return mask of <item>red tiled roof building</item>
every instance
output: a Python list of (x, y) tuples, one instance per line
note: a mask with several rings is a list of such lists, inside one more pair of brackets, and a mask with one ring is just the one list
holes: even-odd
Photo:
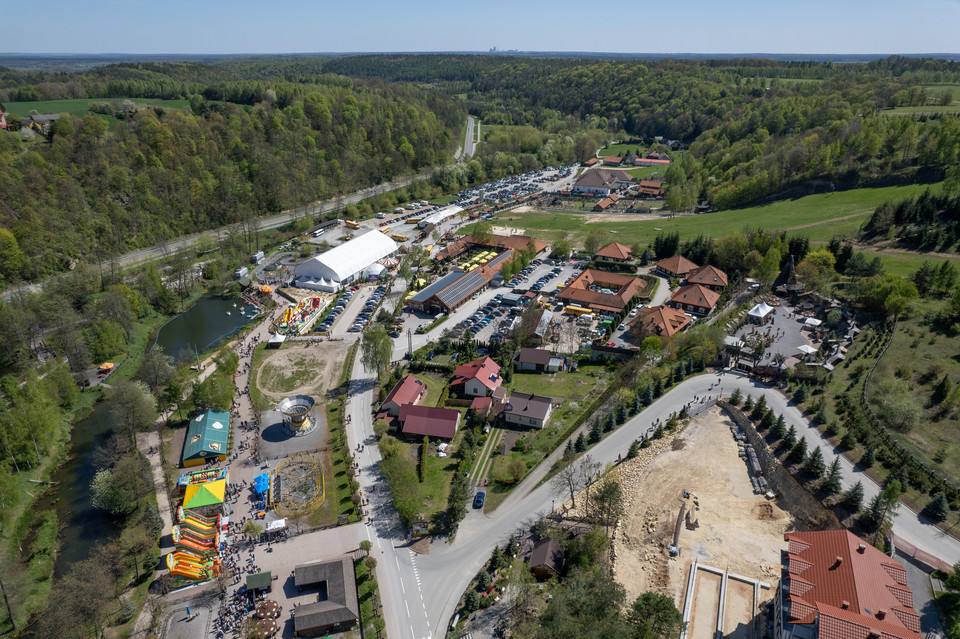
[(920, 639), (920, 619), (913, 607), (913, 595), (907, 584), (906, 572), (902, 565), (846, 530), (789, 533), (784, 536), (789, 546), (782, 554), (782, 577), (774, 602), (774, 639)]

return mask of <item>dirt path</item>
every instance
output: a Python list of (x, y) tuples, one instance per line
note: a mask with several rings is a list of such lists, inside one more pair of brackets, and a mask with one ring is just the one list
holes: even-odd
[[(792, 528), (792, 518), (774, 503), (754, 494), (745, 463), (738, 455), (738, 447), (730, 431), (731, 422), (714, 408), (692, 420), (678, 436), (657, 442), (638, 457), (619, 466), (619, 477), (625, 496), (625, 513), (614, 533), (615, 578), (625, 587), (629, 601), (649, 590), (671, 595), (680, 608), (690, 567), (695, 557), (701, 563), (770, 582), (777, 580), (784, 532)], [(699, 526), (692, 530), (682, 527), (679, 540), (680, 557), (668, 558), (664, 546), (672, 541), (684, 489), (696, 494), (699, 505)], [(761, 591), (765, 599), (773, 596), (771, 591)], [(698, 580), (705, 575), (701, 570)]]
[(812, 227), (830, 223), (864, 216), (872, 214), (873, 211), (864, 211), (862, 212), (855, 213), (820, 221), (807, 223), (795, 226), (787, 227), (781, 230), (789, 231)]

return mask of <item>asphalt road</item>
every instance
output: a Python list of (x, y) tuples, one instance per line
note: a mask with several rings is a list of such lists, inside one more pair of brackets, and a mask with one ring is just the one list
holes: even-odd
[(464, 161), (473, 156), (475, 152), (474, 131), (476, 121), (473, 116), (468, 116), (465, 136), (464, 145), (458, 148), (455, 154), (455, 161)]
[[(361, 456), (362, 478), (365, 494), (379, 482), (380, 507), (375, 509), (376, 521), (372, 527), (383, 552), (378, 568), (389, 634), (399, 637), (443, 637), (461, 594), (489, 556), (494, 545), (505, 543), (513, 533), (532, 524), (549, 513), (558, 497), (550, 483), (534, 488), (548, 471), (552, 459), (547, 459), (491, 514), (470, 510), (451, 545), (435, 541), (428, 555), (414, 557), (406, 547), (384, 485), (376, 480), (374, 464), (378, 461), (371, 425), (373, 377), (358, 361), (354, 371), (355, 387), (363, 392), (353, 398), (351, 408), (357, 419), (353, 424), (352, 441), (363, 441), (368, 448)], [(699, 375), (677, 386), (589, 451), (590, 458), (604, 464), (616, 462), (618, 455), (625, 454), (632, 441), (643, 436), (656, 420), (664, 421), (695, 397), (728, 396), (736, 388), (757, 398), (762, 394), (770, 407), (778, 413), (806, 439), (811, 450), (814, 445), (822, 448), (828, 465), (836, 452), (782, 394), (737, 373)], [(952, 564), (960, 559), (960, 542), (946, 535), (902, 505), (894, 518), (894, 532), (916, 546)], [(845, 488), (859, 480), (863, 482), (866, 501), (873, 497), (881, 488), (841, 456), (843, 483)], [(436, 335), (417, 336), (424, 343)]]

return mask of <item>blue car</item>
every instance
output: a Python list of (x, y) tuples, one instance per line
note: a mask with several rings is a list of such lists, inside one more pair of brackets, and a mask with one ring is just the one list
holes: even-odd
[(485, 492), (481, 491), (477, 492), (473, 502), (473, 506), (475, 509), (479, 509), (483, 507), (485, 498)]

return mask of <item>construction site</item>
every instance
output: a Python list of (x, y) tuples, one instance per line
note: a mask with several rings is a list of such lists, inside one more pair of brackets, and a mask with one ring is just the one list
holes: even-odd
[(615, 579), (626, 588), (628, 601), (649, 590), (672, 596), (688, 625), (681, 639), (712, 639), (723, 636), (738, 639), (752, 639), (763, 636), (761, 608), (773, 597), (780, 573), (780, 556), (785, 532), (798, 529), (800, 523), (778, 506), (773, 494), (758, 494), (747, 467), (750, 462), (737, 426), (718, 408), (713, 408), (690, 420), (681, 430), (653, 443), (636, 458), (622, 464), (617, 471), (625, 498), (624, 513), (613, 534)]

